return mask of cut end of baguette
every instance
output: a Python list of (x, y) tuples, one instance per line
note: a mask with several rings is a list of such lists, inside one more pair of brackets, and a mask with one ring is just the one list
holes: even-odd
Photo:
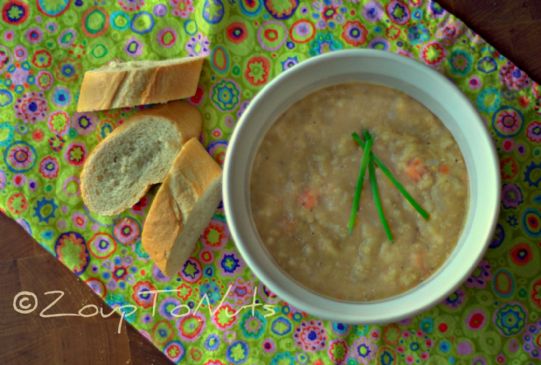
[(104, 215), (116, 214), (136, 203), (146, 192), (150, 185), (160, 182), (168, 171), (168, 162), (172, 161), (181, 144), (180, 139), (176, 138), (177, 133), (175, 126), (162, 118), (147, 117), (132, 127), (120, 132), (113, 140), (105, 141), (99, 152), (93, 155), (84, 171), (81, 178), (83, 195), (86, 204), (91, 211)]
[(143, 227), (142, 238), (143, 247), (148, 253), (158, 268), (167, 276), (174, 276), (182, 267), (192, 253), (203, 230), (208, 224), (221, 199), (221, 168), (206, 151), (202, 145), (196, 139), (192, 139), (185, 144), (177, 157), (169, 173), (157, 193), (152, 203)]
[(133, 206), (147, 191), (151, 185), (162, 182), (182, 145), (188, 139), (199, 135), (201, 126), (201, 117), (197, 109), (184, 102), (175, 102), (170, 105), (144, 110), (132, 116), (116, 129), (94, 149), (86, 161), (81, 174), (81, 195), (85, 204), (92, 212), (102, 215), (112, 215), (117, 214)]

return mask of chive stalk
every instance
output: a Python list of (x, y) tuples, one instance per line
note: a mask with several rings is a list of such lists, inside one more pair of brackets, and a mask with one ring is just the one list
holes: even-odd
[(371, 138), (369, 138), (364, 145), (363, 153), (362, 157), (358, 176), (355, 189), (354, 197), (350, 214), (348, 225), (348, 230), (350, 234), (352, 233), (355, 223), (357, 213), (359, 209), (363, 185), (366, 172), (370, 161), (371, 149), (373, 142)]
[[(393, 174), (377, 156), (372, 152), (372, 158), (374, 162), (381, 170), (387, 177), (391, 182), (400, 192), (410, 204), (425, 220), (429, 220), (430, 216), (428, 212), (422, 208), (420, 204), (413, 198), (402, 184), (397, 180)], [(351, 135), (356, 142), (365, 152), (366, 148), (366, 142), (362, 140), (360, 136), (355, 132)]]
[[(377, 183), (377, 178), (375, 172), (375, 164), (373, 160), (371, 160), (369, 166), (369, 179), (374, 201), (374, 203), (378, 213), (378, 215), (382, 224), (388, 239), (392, 242), (393, 238), (389, 225), (384, 213), (378, 186)], [(373, 153), (371, 152), (372, 156), (373, 158)]]

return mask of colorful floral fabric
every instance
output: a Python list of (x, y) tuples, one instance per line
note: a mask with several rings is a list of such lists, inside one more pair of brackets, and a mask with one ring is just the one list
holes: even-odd
[[(47, 250), (83, 280), (111, 306), (126, 307), (126, 319), (157, 346), (172, 362), (194, 364), (422, 364), (532, 364), (541, 361), (541, 119), (538, 102), (541, 89), (524, 73), (435, 2), (424, 0), (317, 0), (306, 2), (295, 0), (56, 0), (2, 1), (0, 27), (0, 208), (19, 223)], [(253, 276), (232, 244), (221, 207), (203, 233), (195, 251), (175, 278), (164, 277), (153, 265), (141, 245), (141, 227), (153, 193), (125, 212), (110, 219), (89, 213), (79, 196), (79, 171), (90, 151), (135, 109), (126, 109), (92, 113), (74, 112), (83, 72), (114, 60), (160, 59), (180, 56), (208, 54), (197, 93), (191, 100), (204, 115), (203, 141), (211, 155), (222, 163), (234, 125), (254, 95), (273, 77), (308, 58), (326, 52), (354, 47), (376, 48), (411, 57), (442, 72), (464, 92), (480, 112), (498, 148), (503, 182), (501, 215), (487, 254), (467, 281), (439, 305), (404, 321), (385, 325), (351, 325), (317, 319), (281, 301)]]

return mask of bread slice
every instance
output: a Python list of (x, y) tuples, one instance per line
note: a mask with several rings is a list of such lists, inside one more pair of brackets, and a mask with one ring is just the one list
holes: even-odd
[(143, 110), (138, 112), (129, 118), (96, 146), (85, 162), (80, 177), (80, 188), (82, 199), (91, 212), (103, 215), (112, 215), (117, 214), (137, 203), (151, 185), (162, 182), (176, 156), (184, 143), (191, 138), (199, 136), (201, 131), (202, 121), (201, 115), (197, 109), (184, 101), (176, 101), (167, 104)]
[(134, 106), (146, 104), (164, 103), (168, 101), (181, 99), (193, 96), (196, 91), (203, 63), (205, 57), (188, 57), (157, 61), (134, 61), (122, 63), (111, 63), (100, 68), (85, 72), (80, 91), (77, 108), (77, 112), (84, 112)]
[(186, 143), (177, 157), (169, 173), (160, 187), (153, 201), (143, 226), (142, 239), (143, 248), (147, 251), (153, 261), (165, 275), (172, 276), (179, 271), (191, 254), (202, 231), (207, 226), (221, 199), (221, 168), (207, 152), (197, 139), (192, 139)]

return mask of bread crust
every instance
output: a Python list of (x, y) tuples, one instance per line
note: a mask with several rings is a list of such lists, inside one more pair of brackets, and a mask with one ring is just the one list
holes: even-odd
[(127, 75), (127, 71), (119, 71), (114, 73), (110, 73), (107, 77), (103, 77), (103, 73), (98, 71), (87, 71), (84, 75), (80, 90), (77, 108), (77, 112), (84, 112), (110, 109), (120, 87)]
[[(80, 90), (77, 108), (77, 112), (85, 112), (135, 106), (148, 104), (163, 103), (173, 100), (183, 99), (193, 96), (196, 91), (202, 67), (205, 57), (178, 58), (178, 63), (164, 63), (164, 61), (148, 61), (151, 67), (124, 69), (116, 70), (108, 66), (98, 69), (85, 72)], [(119, 91), (123, 89), (123, 84), (130, 80), (144, 80), (142, 87), (129, 87), (125, 85), (124, 95), (120, 95)]]
[[(178, 149), (180, 150), (183, 144), (192, 138), (199, 136), (202, 125), (202, 119), (201, 115), (197, 109), (185, 101), (174, 101), (169, 103), (141, 110), (136, 113), (124, 121), (121, 125), (116, 128), (91, 151), (84, 164), (80, 176), (80, 191), (84, 204), (93, 212), (103, 215), (113, 215), (118, 214), (127, 209), (132, 205), (124, 206), (109, 211), (93, 208), (92, 198), (89, 194), (87, 186), (88, 177), (95, 169), (94, 162), (97, 155), (110, 144), (114, 144), (117, 137), (126, 131), (130, 129), (133, 124), (149, 116), (160, 117), (168, 121), (173, 124), (178, 132)], [(147, 192), (150, 187), (150, 183), (138, 196), (136, 202)]]
[[(203, 209), (215, 211), (218, 202), (205, 202), (200, 201), (210, 189), (221, 189), (221, 181), (222, 169), (207, 152), (197, 139), (193, 138), (184, 145), (167, 176), (158, 191), (152, 203), (144, 223), (142, 235), (142, 245), (158, 268), (167, 276), (173, 276), (183, 265), (195, 248), (197, 239), (189, 242), (182, 242), (180, 238), (190, 214), (197, 204), (210, 204)], [(205, 225), (209, 222), (197, 222), (201, 225)]]

